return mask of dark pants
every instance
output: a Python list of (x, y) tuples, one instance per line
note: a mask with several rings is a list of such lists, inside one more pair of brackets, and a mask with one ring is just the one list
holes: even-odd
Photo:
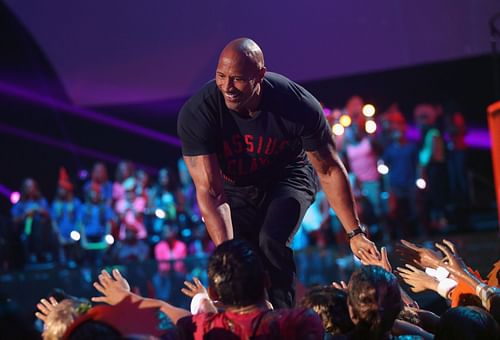
[(251, 243), (255, 248), (259, 249), (264, 265), (270, 276), (271, 286), (268, 291), (270, 300), (275, 308), (289, 308), (295, 305), (295, 288), (294, 282), (296, 269), (292, 250), (289, 245), (302, 220), (307, 209), (314, 199), (313, 194), (306, 191), (296, 189), (285, 184), (281, 183), (266, 187), (238, 187), (226, 186), (225, 190), (230, 206), (235, 238), (245, 239)]

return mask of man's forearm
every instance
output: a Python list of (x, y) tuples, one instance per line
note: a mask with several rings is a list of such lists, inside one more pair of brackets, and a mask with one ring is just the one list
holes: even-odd
[(200, 192), (198, 195), (198, 201), (203, 218), (209, 234), (216, 246), (225, 241), (233, 238), (233, 229), (231, 220), (231, 216), (229, 204), (219, 196), (218, 197), (207, 192), (206, 193)]
[(337, 164), (331, 167), (328, 172), (319, 175), (320, 180), (322, 187), (331, 206), (339, 218), (346, 232), (349, 232), (356, 228), (360, 224), (359, 219), (355, 210), (355, 203), (351, 188), (344, 167), (337, 158)]

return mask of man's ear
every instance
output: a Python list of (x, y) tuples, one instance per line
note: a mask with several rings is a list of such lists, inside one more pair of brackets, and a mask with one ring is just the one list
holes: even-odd
[(211, 286), (208, 287), (208, 292), (209, 298), (213, 301), (218, 301), (220, 298), (215, 289)]
[(257, 79), (259, 83), (261, 83), (267, 70), (266, 67), (263, 66), (258, 72), (258, 74)]

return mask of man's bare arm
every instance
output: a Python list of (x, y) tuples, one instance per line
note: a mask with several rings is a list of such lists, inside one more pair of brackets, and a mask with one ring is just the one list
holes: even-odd
[(183, 156), (190, 174), (193, 179), (196, 189), (197, 200), (209, 234), (216, 246), (225, 241), (233, 238), (233, 230), (231, 218), (230, 208), (225, 196), (223, 186), (223, 181), (218, 161), (215, 154), (210, 155), (190, 156)]
[[(359, 227), (360, 222), (355, 209), (354, 197), (349, 182), (346, 171), (337, 153), (333, 140), (316, 151), (306, 152), (308, 157), (317, 173), (322, 187), (331, 206), (335, 211), (347, 233)], [(374, 255), (380, 256), (374, 243), (369, 240), (362, 234), (358, 234), (351, 239), (351, 248), (356, 255), (359, 256), (359, 249), (363, 249)]]

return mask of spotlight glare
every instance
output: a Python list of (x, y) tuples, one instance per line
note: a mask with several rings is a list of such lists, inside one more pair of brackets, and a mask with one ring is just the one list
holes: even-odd
[(372, 134), (376, 132), (377, 128), (377, 124), (372, 120), (367, 120), (365, 124), (365, 130), (368, 134)]
[(389, 173), (389, 167), (386, 165), (382, 163), (377, 166), (377, 170), (381, 175), (385, 175)]
[(339, 122), (343, 127), (347, 127), (350, 126), (352, 121), (351, 120), (350, 116), (344, 114), (339, 118)]
[(166, 215), (165, 211), (159, 208), (158, 207), (155, 211), (155, 216), (160, 219), (164, 219), (166, 216)]
[(108, 245), (112, 245), (114, 242), (115, 241), (113, 236), (109, 234), (108, 233), (105, 237), (105, 241)]
[(10, 202), (13, 204), (15, 204), (19, 202), (21, 196), (19, 192), (15, 191), (10, 194)]
[(332, 126), (332, 131), (336, 136), (340, 136), (344, 134), (344, 126), (338, 123), (337, 123)]
[(367, 104), (363, 106), (362, 111), (363, 115), (366, 117), (373, 117), (375, 113), (375, 107), (371, 104)]
[(416, 186), (420, 189), (422, 190), (426, 188), (426, 181), (422, 178), (420, 178), (416, 180)]
[(74, 230), (72, 231), (71, 231), (70, 235), (71, 239), (75, 241), (79, 241), (80, 239), (80, 233), (78, 231)]

